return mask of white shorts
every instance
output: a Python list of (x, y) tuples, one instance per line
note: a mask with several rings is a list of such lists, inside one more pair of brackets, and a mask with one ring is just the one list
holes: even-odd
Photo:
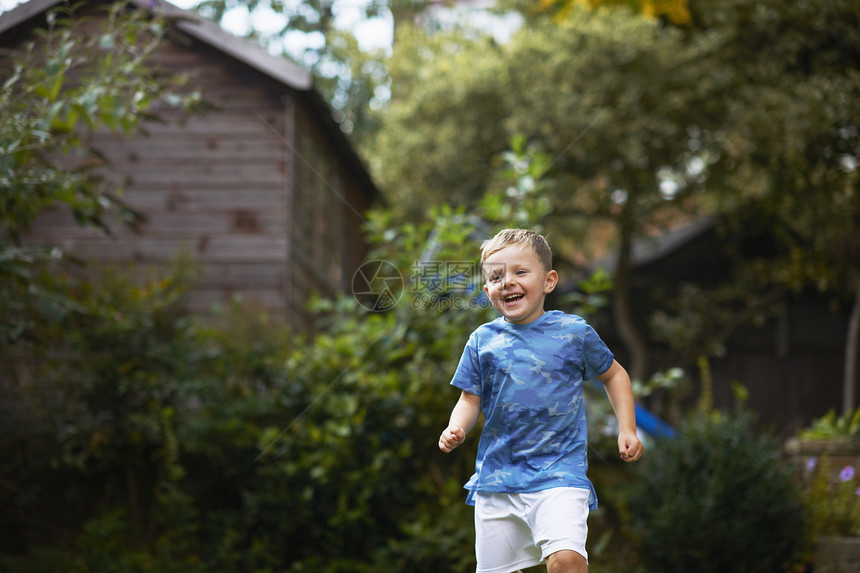
[(563, 487), (530, 493), (499, 493), (477, 492), (475, 496), (476, 546), (477, 573), (510, 573), (518, 569), (538, 565), (550, 555), (560, 550), (573, 550), (588, 560), (585, 545), (587, 534), (587, 522), (590, 491), (586, 489)]

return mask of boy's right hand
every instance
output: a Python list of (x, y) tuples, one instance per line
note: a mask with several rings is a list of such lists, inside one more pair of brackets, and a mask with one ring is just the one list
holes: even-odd
[(466, 432), (459, 426), (455, 425), (451, 425), (442, 432), (439, 441), (439, 447), (444, 453), (449, 453), (461, 444), (462, 444), (466, 436)]

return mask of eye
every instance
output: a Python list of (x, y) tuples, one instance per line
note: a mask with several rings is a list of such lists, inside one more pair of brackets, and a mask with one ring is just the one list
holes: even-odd
[(501, 279), (501, 275), (498, 274), (494, 274), (490, 276), (488, 280), (492, 283), (499, 282)]

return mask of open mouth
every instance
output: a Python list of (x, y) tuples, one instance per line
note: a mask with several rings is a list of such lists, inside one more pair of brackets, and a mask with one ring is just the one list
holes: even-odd
[(504, 302), (507, 306), (509, 304), (514, 304), (524, 297), (524, 295), (522, 294), (515, 294), (511, 295), (508, 295), (503, 298)]

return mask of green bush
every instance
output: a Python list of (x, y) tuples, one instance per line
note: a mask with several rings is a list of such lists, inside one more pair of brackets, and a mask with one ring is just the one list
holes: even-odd
[[(418, 276), (400, 302), (384, 313), (370, 312), (350, 296), (317, 302), (312, 310), (320, 319), (318, 334), (307, 337), (251, 305), (232, 305), (215, 316), (190, 316), (185, 310), (189, 277), (177, 269), (149, 276), (140, 269), (118, 269), (87, 281), (70, 279), (63, 289), (70, 309), (0, 352), (9, 363), (10, 384), (0, 384), (0, 404), (15, 405), (15, 415), (0, 419), (0, 507), (7, 508), (4, 526), (16, 536), (0, 536), (0, 570), (15, 573), (111, 571), (120, 573), (216, 571), (220, 573), (369, 573), (393, 571), (431, 573), (474, 569), (474, 525), (462, 485), (473, 471), (477, 440), (471, 440), (449, 457), (438, 450), (437, 438), (458, 395), (448, 384), (470, 331), (495, 313), (472, 298), (467, 267), (479, 249), (466, 213), (443, 207), (418, 224), (395, 225), (387, 214), (370, 215), (366, 228), (374, 259), (389, 261), (404, 272), (421, 259), (456, 262), (440, 266), (444, 275)], [(605, 279), (589, 286), (575, 305), (598, 307)]]
[[(319, 305), (332, 323), (326, 331), (308, 339), (247, 306), (228, 309), (220, 318), (189, 317), (182, 312), (183, 281), (160, 276), (140, 284), (124, 273), (107, 274), (94, 283), (77, 283), (73, 292), (76, 311), (41, 332), (43, 344), (18, 345), (14, 372), (28, 375), (0, 388), (0, 402), (14, 404), (23, 423), (2, 420), (0, 484), (0, 506), (11, 509), (5, 520), (21, 532), (19, 540), (0, 540), (0, 570), (21, 573), (48, 571), (153, 571), (286, 572), (389, 571), (391, 562), (415, 573), (474, 568), (472, 520), (462, 486), (472, 469), (475, 441), (450, 458), (437, 450), (436, 438), (457, 396), (447, 383), (468, 333), (487, 311), (445, 311), (402, 304), (386, 314), (368, 312), (349, 297)], [(27, 447), (27, 464), (15, 463), (15, 453)], [(464, 255), (441, 252), (439, 256), (461, 260)]]
[(775, 438), (756, 432), (749, 416), (741, 414), (730, 415), (712, 414), (684, 423), (675, 439), (662, 441), (650, 450), (641, 467), (641, 479), (630, 489), (631, 526), (643, 561), (651, 571), (662, 573), (726, 573), (768, 573), (785, 571), (803, 545), (803, 512), (800, 492), (789, 467), (781, 458), (781, 448)]

